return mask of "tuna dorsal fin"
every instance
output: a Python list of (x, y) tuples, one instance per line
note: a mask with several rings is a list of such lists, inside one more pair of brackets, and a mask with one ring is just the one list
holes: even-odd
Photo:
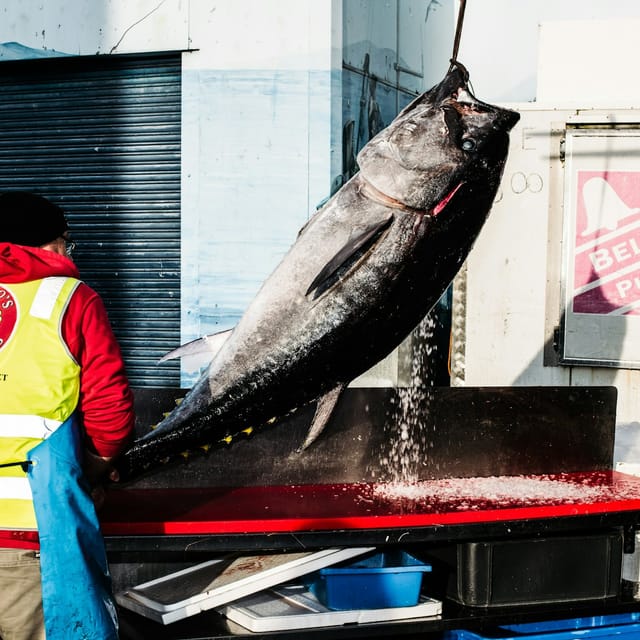
[(298, 451), (303, 451), (311, 445), (320, 435), (326, 426), (329, 420), (346, 384), (340, 384), (334, 388), (323, 396), (318, 400), (315, 413), (310, 427), (304, 442)]
[(323, 268), (314, 279), (307, 290), (306, 295), (318, 289), (316, 296), (328, 288), (334, 281), (340, 277), (339, 271), (344, 268), (348, 268), (354, 261), (358, 257), (368, 250), (377, 240), (382, 232), (393, 222), (393, 214), (389, 213), (385, 218), (374, 223), (350, 237), (348, 241)]
[(226, 331), (210, 334), (187, 343), (177, 348), (163, 356), (158, 363), (177, 358), (182, 358), (182, 364), (185, 371), (190, 372), (196, 371), (209, 363), (218, 352), (230, 335), (233, 329)]

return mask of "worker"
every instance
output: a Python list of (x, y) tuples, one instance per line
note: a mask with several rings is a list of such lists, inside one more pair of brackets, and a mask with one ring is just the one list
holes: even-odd
[[(112, 331), (103, 302), (95, 291), (79, 280), (79, 272), (70, 257), (73, 244), (63, 210), (44, 197), (24, 191), (11, 191), (0, 194), (0, 639), (5, 640), (37, 640), (46, 636), (47, 640), (81, 638), (116, 640), (117, 622), (102, 539), (91, 493), (108, 477), (118, 480), (111, 463), (129, 441), (134, 423), (133, 400), (119, 347)], [(96, 612), (83, 601), (84, 597), (96, 600)]]

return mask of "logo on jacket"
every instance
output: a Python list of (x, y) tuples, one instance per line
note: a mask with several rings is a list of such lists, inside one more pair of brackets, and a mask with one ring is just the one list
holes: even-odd
[(15, 299), (9, 291), (0, 285), (0, 350), (7, 344), (15, 329), (17, 321), (17, 305)]

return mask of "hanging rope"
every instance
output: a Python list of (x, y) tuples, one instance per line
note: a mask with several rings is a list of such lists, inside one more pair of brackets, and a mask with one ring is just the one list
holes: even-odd
[(460, 6), (458, 14), (457, 23), (454, 41), (452, 56), (450, 60), (451, 65), (449, 71), (450, 71), (457, 66), (462, 66), (457, 59), (461, 36), (464, 19), (464, 16), (466, 4), (466, 0), (460, 0)]

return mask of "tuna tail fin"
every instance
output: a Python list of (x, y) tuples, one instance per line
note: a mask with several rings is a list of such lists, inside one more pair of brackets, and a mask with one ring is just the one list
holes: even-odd
[(306, 449), (318, 438), (325, 428), (346, 385), (343, 382), (334, 388), (319, 399), (313, 419), (305, 440), (302, 445), (298, 450), (299, 453)]
[(218, 352), (229, 337), (233, 329), (225, 331), (211, 334), (184, 344), (163, 356), (157, 363), (161, 363), (171, 359), (182, 358), (182, 363), (184, 370), (190, 373), (198, 370), (203, 367), (208, 365)]
[(393, 220), (394, 215), (390, 214), (382, 220), (377, 221), (356, 235), (350, 238), (346, 245), (336, 253), (332, 259), (328, 262), (313, 280), (306, 292), (307, 296), (315, 290), (315, 297), (319, 296), (343, 275), (342, 271), (351, 267), (356, 260), (374, 245), (383, 231), (387, 229)]

